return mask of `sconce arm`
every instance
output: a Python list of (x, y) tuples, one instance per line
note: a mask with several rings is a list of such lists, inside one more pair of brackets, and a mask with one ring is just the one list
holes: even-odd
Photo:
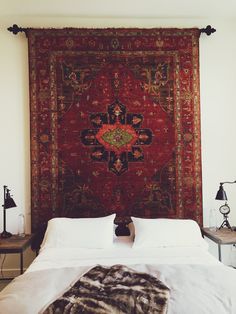
[(236, 183), (236, 179), (235, 181), (230, 181), (220, 182), (220, 185), (227, 184), (232, 184)]

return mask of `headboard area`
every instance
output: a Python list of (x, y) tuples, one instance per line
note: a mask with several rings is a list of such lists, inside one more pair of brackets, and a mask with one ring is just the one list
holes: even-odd
[(131, 216), (151, 218), (191, 218), (202, 224), (200, 123), (199, 82), (199, 29), (191, 29), (80, 29), (67, 28), (63, 29), (27, 29), (29, 48), (30, 82), (31, 153), (32, 211), (32, 227), (33, 231), (53, 217), (98, 217), (116, 213), (116, 224), (128, 223)]

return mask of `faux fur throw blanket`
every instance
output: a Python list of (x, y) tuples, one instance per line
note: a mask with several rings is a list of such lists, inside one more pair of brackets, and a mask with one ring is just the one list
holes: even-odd
[(111, 267), (104, 267), (99, 265), (91, 269), (76, 282), (73, 287), (68, 290), (64, 295), (52, 303), (44, 312), (44, 314), (68, 314), (83, 313), (90, 314), (94, 313), (103, 314), (141, 314), (145, 313), (162, 314), (166, 313), (169, 296), (169, 288), (165, 286), (162, 282), (155, 277), (145, 273), (137, 272), (123, 265), (115, 265)]

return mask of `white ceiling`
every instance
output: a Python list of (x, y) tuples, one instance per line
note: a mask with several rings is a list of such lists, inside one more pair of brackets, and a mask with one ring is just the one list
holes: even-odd
[(194, 18), (217, 17), (229, 18), (236, 17), (236, 0), (152, 0), (19, 0), (0, 0), (0, 15), (37, 16), (61, 16), (82, 17), (133, 18)]

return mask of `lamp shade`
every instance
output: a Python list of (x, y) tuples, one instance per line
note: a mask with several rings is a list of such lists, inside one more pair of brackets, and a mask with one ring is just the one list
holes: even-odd
[(16, 207), (16, 205), (13, 199), (10, 194), (10, 190), (6, 187), (8, 186), (4, 186), (4, 205), (3, 205), (5, 209), (12, 208), (12, 207)]
[(221, 184), (215, 198), (217, 200), (228, 200), (227, 197), (225, 190), (223, 189), (223, 185)]
[(14, 207), (16, 207), (16, 205), (14, 201), (11, 197), (7, 198), (6, 197), (4, 204), (4, 208), (6, 209)]

